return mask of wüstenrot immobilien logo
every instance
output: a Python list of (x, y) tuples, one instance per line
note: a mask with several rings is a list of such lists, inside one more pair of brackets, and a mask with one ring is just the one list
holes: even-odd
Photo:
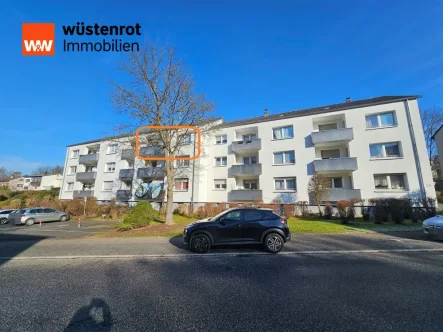
[(55, 49), (55, 23), (22, 23), (22, 55), (29, 56), (53, 56)]

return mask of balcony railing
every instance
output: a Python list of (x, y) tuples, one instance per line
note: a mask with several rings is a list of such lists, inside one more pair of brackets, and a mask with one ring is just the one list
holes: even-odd
[(135, 170), (133, 169), (121, 169), (119, 173), (119, 179), (125, 181), (129, 181), (133, 179), (135, 172)]
[(130, 190), (117, 190), (116, 197), (117, 200), (122, 201), (126, 201), (131, 200), (132, 196), (132, 191)]
[(123, 149), (121, 153), (121, 158), (122, 160), (133, 161), (135, 158), (135, 150), (133, 149)]
[(231, 190), (228, 194), (228, 201), (230, 202), (243, 201), (249, 201), (262, 200), (263, 198), (262, 190), (258, 190), (252, 189), (253, 190), (243, 189), (239, 189), (235, 190)]
[(329, 193), (329, 197), (324, 201), (335, 201), (356, 199), (361, 199), (361, 194), (360, 189), (351, 189), (335, 188), (331, 188)]
[(249, 164), (233, 165), (229, 168), (228, 172), (228, 176), (230, 177), (239, 176), (256, 175), (260, 175), (262, 172), (262, 165), (259, 163), (255, 164)]
[(232, 142), (232, 152), (238, 154), (255, 152), (261, 149), (261, 141), (260, 137), (255, 139)]
[(140, 178), (150, 178), (163, 179), (166, 173), (165, 168), (163, 167), (148, 167), (144, 168), (139, 168), (137, 171), (137, 177)]
[(94, 182), (96, 178), (96, 172), (79, 172), (77, 173), (76, 174), (76, 181), (83, 182)]
[(97, 164), (97, 163), (99, 159), (99, 154), (97, 153), (93, 153), (95, 154), (80, 155), (79, 158), (79, 163), (82, 164)]
[(80, 191), (74, 191), (73, 194), (73, 198), (80, 198), (89, 197), (93, 197), (94, 193), (94, 190), (82, 190)]
[(315, 172), (323, 172), (344, 171), (354, 171), (358, 169), (357, 163), (357, 159), (354, 157), (350, 157), (348, 158), (338, 158), (324, 159), (314, 160), (314, 166)]
[(146, 147), (142, 147), (139, 152), (140, 156), (147, 157), (154, 157), (158, 156), (159, 157), (163, 157), (165, 153), (164, 149), (157, 146), (150, 146)]
[(348, 142), (354, 139), (352, 128), (341, 128), (339, 129), (334, 129), (316, 132), (312, 132), (311, 137), (312, 135), (312, 141), (314, 145), (341, 142)]

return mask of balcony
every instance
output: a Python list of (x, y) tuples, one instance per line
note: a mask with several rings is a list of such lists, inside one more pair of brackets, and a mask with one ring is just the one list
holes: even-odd
[(132, 180), (134, 176), (135, 170), (133, 169), (121, 169), (119, 173), (119, 179), (123, 181), (132, 181)]
[(116, 200), (121, 201), (126, 201), (131, 200), (132, 196), (132, 191), (130, 190), (117, 190), (116, 196)]
[(342, 158), (320, 159), (313, 161), (315, 172), (326, 172), (347, 171), (354, 171), (358, 169), (357, 163), (357, 159), (354, 157), (350, 157), (348, 158)]
[(351, 141), (354, 137), (352, 128), (343, 128), (339, 129), (334, 129), (322, 131), (314, 132), (311, 133), (312, 139), (312, 143), (317, 146), (326, 146), (324, 145), (339, 143), (337, 142), (343, 143)]
[(99, 154), (97, 153), (93, 153), (95, 154), (80, 155), (79, 158), (79, 164), (90, 165), (95, 165), (97, 164), (99, 159)]
[(324, 201), (335, 201), (356, 199), (361, 199), (361, 194), (360, 189), (351, 189), (335, 188), (331, 188), (329, 194), (329, 198)]
[(135, 158), (135, 150), (133, 149), (123, 149), (121, 153), (121, 158), (122, 160), (133, 161)]
[(157, 146), (149, 146), (147, 147), (142, 147), (139, 152), (140, 156), (145, 157), (164, 157), (165, 152), (164, 149)]
[(73, 194), (73, 198), (78, 198), (93, 197), (94, 193), (94, 190), (83, 190), (79, 191), (74, 191)]
[(163, 167), (148, 167), (144, 168), (139, 168), (137, 171), (137, 177), (140, 178), (150, 178), (163, 179), (166, 173), (165, 168)]
[(256, 152), (261, 149), (261, 139), (259, 138), (255, 138), (257, 139), (253, 139), (249, 140), (232, 142), (232, 152), (238, 154), (245, 154), (252, 153)]
[(97, 173), (95, 172), (80, 172), (76, 173), (76, 181), (83, 182), (83, 183), (88, 182), (94, 182), (96, 178)]
[(259, 163), (255, 164), (249, 164), (233, 165), (229, 168), (228, 172), (228, 176), (230, 177), (239, 176), (260, 175), (262, 172), (262, 165)]
[(245, 201), (250, 201), (261, 200), (263, 199), (262, 190), (257, 190), (240, 189), (236, 190), (231, 190), (228, 194), (228, 202)]

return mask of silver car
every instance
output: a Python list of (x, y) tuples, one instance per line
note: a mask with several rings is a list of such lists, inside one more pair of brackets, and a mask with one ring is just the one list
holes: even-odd
[(11, 212), (15, 211), (15, 209), (2, 209), (4, 210), (0, 210), (0, 224), (4, 224), (8, 223), (8, 217)]
[(428, 219), (426, 219), (423, 223), (424, 233), (437, 239), (443, 239), (443, 215), (437, 215), (433, 217)]
[(69, 216), (66, 212), (55, 210), (51, 208), (43, 207), (36, 207), (34, 208), (29, 208), (17, 210), (13, 213), (9, 214), (8, 220), (10, 224), (20, 225), (23, 224), (30, 226), (36, 223), (52, 221), (64, 221), (69, 220)]

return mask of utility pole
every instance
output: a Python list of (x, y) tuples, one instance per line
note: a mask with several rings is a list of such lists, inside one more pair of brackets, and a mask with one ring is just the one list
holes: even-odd
[[(197, 160), (192, 160), (192, 171), (191, 190), (191, 197), (190, 212), (190, 216), (192, 219), (194, 212), (194, 186), (195, 168), (195, 161)], [(195, 156), (196, 152), (196, 134), (197, 134), (194, 130), (193, 149), (193, 156)]]

